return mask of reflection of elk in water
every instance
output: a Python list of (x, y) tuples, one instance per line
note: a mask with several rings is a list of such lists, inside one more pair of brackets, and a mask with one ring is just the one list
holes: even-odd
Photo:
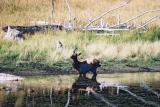
[(73, 52), (72, 56), (71, 57), (72, 61), (73, 59), (73, 66), (79, 73), (81, 77), (83, 73), (84, 78), (85, 77), (87, 72), (91, 71), (93, 73), (93, 77), (91, 78), (95, 78), (97, 75), (97, 71), (96, 73), (97, 68), (101, 66), (100, 63), (100, 61), (96, 59), (92, 59), (94, 60), (90, 63), (87, 63), (87, 61), (80, 62), (78, 59), (78, 56), (82, 54), (80, 53), (76, 53), (75, 50), (76, 52), (76, 48)]
[(96, 77), (93, 81), (93, 79), (91, 79), (84, 77), (80, 77), (73, 83), (72, 88), (72, 99), (75, 100), (76, 103), (78, 99), (78, 102), (81, 98), (81, 95), (85, 94), (86, 96), (86, 94), (89, 95), (91, 93), (92, 96), (90, 97), (95, 97), (96, 99), (100, 99), (102, 101), (106, 104), (108, 104), (106, 105), (112, 107), (116, 107), (115, 105), (111, 103), (104, 97), (100, 94), (96, 92), (97, 90), (98, 92), (100, 83), (97, 82)]
[(99, 85), (101, 84), (97, 82), (96, 77), (93, 81), (93, 79), (91, 79), (84, 77), (80, 77), (73, 83), (72, 88), (72, 92), (75, 93), (80, 94), (87, 93), (88, 94), (92, 91), (99, 90)]

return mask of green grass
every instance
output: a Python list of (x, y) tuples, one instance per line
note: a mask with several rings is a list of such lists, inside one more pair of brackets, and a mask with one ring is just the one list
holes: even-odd
[[(133, 32), (127, 33), (123, 33), (119, 36), (96, 36), (94, 32), (54, 32), (49, 31), (48, 33), (38, 33), (32, 37), (28, 37), (23, 43), (19, 43), (15, 41), (10, 41), (0, 38), (0, 69), (3, 70), (16, 70), (14, 71), (31, 70), (36, 71), (41, 70), (45, 70), (49, 71), (56, 70), (67, 70), (71, 69), (71, 61), (70, 57), (75, 47), (77, 47), (79, 52), (83, 53), (82, 54), (79, 59), (93, 58), (97, 58), (102, 61), (104, 65), (111, 66), (125, 66), (128, 64), (146, 66), (160, 66), (160, 40), (159, 42), (160, 36), (160, 28), (154, 26), (150, 31), (143, 33)], [(60, 52), (56, 49), (56, 44), (59, 39), (64, 45), (64, 49)]]

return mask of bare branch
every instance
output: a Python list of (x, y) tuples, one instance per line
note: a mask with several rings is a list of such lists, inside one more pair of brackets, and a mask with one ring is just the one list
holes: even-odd
[(122, 4), (111, 9), (105, 12), (93, 20), (84, 27), (86, 28), (92, 24), (94, 22), (98, 20), (107, 14), (115, 10), (123, 7), (127, 5), (128, 5), (128, 3), (132, 0), (128, 0), (128, 1)]
[(69, 14), (68, 18), (69, 22), (70, 24), (71, 22), (71, 17), (72, 17), (70, 5), (69, 6), (68, 0), (65, 0), (65, 2), (66, 2)]
[(71, 95), (70, 90), (68, 90), (68, 99), (66, 104), (65, 107), (68, 107), (69, 106), (70, 98), (70, 93)]
[(51, 16), (51, 24), (53, 19), (54, 7), (55, 5), (54, 4), (55, 0), (52, 0), (51, 5), (52, 3), (52, 7)]
[(127, 89), (122, 88), (120, 89), (126, 92), (137, 99), (138, 100), (139, 100), (144, 103), (148, 105), (151, 105), (156, 107), (160, 107), (160, 105), (156, 103), (151, 101), (147, 101), (141, 97), (136, 94), (132, 92)]
[(104, 97), (97, 93), (93, 90), (89, 91), (97, 98), (98, 98), (109, 106), (113, 107), (117, 107), (117, 106), (109, 102), (107, 98), (106, 100)]
[(50, 101), (51, 107), (53, 106), (52, 95), (52, 93), (53, 89), (51, 85), (50, 94)]
[(155, 9), (157, 10), (149, 10), (142, 13), (126, 21), (122, 23), (111, 26), (109, 27), (112, 28), (125, 24), (129, 22), (142, 16), (148, 13), (150, 13), (160, 11), (160, 9)]
[(146, 23), (145, 23), (142, 25), (141, 25), (135, 29), (131, 31), (134, 31), (144, 27), (149, 24), (160, 18), (159, 16), (155, 16), (146, 21)]

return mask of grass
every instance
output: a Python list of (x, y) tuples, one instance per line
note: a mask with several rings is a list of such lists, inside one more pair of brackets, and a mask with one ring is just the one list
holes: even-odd
[[(31, 0), (1, 0), (0, 3), (0, 15), (1, 19), (0, 20), (0, 24), (1, 26), (8, 25), (28, 25), (33, 24), (33, 22), (41, 20), (42, 21), (46, 21), (50, 22), (67, 23), (68, 21), (68, 11), (67, 6), (65, 2), (65, 0), (63, 1), (59, 0), (55, 0), (54, 16), (52, 20), (51, 17), (51, 13), (52, 9), (51, 0), (45, 1), (47, 0), (37, 0), (39, 1)], [(92, 20), (103, 13), (104, 12), (124, 2), (126, 0), (102, 0), (98, 2), (94, 0), (89, 0), (85, 1), (79, 0), (69, 0), (69, 1), (71, 8), (73, 19), (75, 16), (76, 20), (77, 26), (86, 24), (91, 20)], [(159, 9), (160, 7), (159, 0), (132, 0), (130, 4), (127, 6), (123, 8), (117, 10), (105, 16), (103, 19), (106, 23), (110, 24), (114, 24), (117, 23), (117, 18), (119, 14), (120, 16), (121, 22), (122, 22), (130, 18), (132, 17), (130, 16), (135, 16), (146, 10)], [(137, 24), (145, 21), (153, 16), (159, 15), (157, 11), (156, 12), (147, 14), (143, 17), (139, 18), (139, 19), (131, 23), (133, 24)], [(158, 21), (155, 23), (159, 24), (160, 22)], [(96, 22), (95, 24), (99, 23), (100, 22)]]
[[(151, 66), (152, 65), (156, 66), (160, 64), (160, 48), (159, 50), (160, 44), (159, 40), (160, 38), (160, 27), (152, 27), (148, 32), (144, 33), (140, 33), (139, 31), (130, 33), (124, 32), (120, 32), (121, 36), (96, 36), (94, 32), (53, 32), (49, 31), (44, 33), (40, 33), (36, 34), (32, 37), (27, 37), (23, 43), (19, 43), (12, 41), (4, 40), (3, 37), (4, 33), (0, 30), (0, 70), (14, 70), (18, 71), (25, 70), (44, 70), (61, 69), (65, 70), (71, 68), (71, 63), (70, 56), (72, 53), (74, 48), (77, 47), (78, 51), (82, 52), (81, 59), (87, 59), (97, 58), (109, 66), (117, 65), (118, 66), (123, 66), (129, 63)], [(55, 5), (54, 12), (54, 16), (52, 20), (51, 16), (51, 12), (52, 8), (51, 1), (39, 0), (0, 0), (0, 26), (11, 25), (31, 25), (35, 24), (35, 21), (44, 21), (61, 23), (63, 24), (68, 22), (68, 12), (65, 1), (56, 0)], [(107, 10), (112, 8), (117, 5), (121, 4), (125, 0), (101, 0), (101, 2), (97, 2), (94, 0), (83, 1), (81, 0), (70, 0), (72, 15), (75, 19), (77, 26), (86, 24)], [(118, 15), (120, 16), (121, 23), (128, 19), (139, 14), (144, 11), (148, 10), (152, 10), (160, 8), (159, 0), (132, 0), (130, 4), (123, 8), (110, 13), (103, 18), (104, 21), (111, 25), (116, 24)], [(154, 13), (150, 13), (130, 23), (131, 24), (137, 24), (145, 21), (153, 16), (159, 15), (159, 13), (155, 12)], [(64, 49), (62, 50), (57, 49), (56, 46), (58, 39), (64, 44)], [(156, 21), (153, 25), (159, 25), (160, 21)], [(93, 23), (98, 24), (99, 22)]]
[[(156, 27), (145, 33), (139, 33), (135, 32), (129, 33), (123, 33), (119, 36), (96, 36), (94, 32), (55, 32), (41, 33), (37, 34), (32, 37), (28, 37), (23, 43), (19, 43), (15, 41), (11, 41), (0, 39), (0, 59), (1, 57), (0, 63), (1, 69), (18, 70), (16, 71), (27, 70), (31, 70), (35, 71), (40, 70), (45, 70), (49, 71), (56, 70), (66, 70), (71, 69), (71, 61), (70, 57), (75, 47), (77, 47), (79, 52), (83, 53), (82, 54), (79, 59), (85, 59), (89, 60), (94, 58), (98, 58), (102, 61), (104, 65), (111, 66), (124, 66), (128, 64), (134, 65), (149, 66), (160, 66), (160, 40), (159, 42), (160, 36), (160, 28)], [(61, 50), (56, 47), (57, 41), (61, 41), (65, 47)]]

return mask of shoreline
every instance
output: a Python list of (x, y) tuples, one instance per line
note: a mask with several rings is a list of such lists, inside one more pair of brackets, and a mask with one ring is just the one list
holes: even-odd
[[(56, 70), (58, 69), (42, 70), (24, 70), (20, 71), (12, 70), (11, 71), (7, 70), (4, 71), (3, 69), (0, 69), (0, 73), (11, 74), (11, 75), (22, 76), (40, 76), (55, 75), (66, 75), (77, 74), (78, 76), (78, 72), (72, 68), (73, 69), (68, 69), (64, 70), (62, 69)], [(131, 73), (146, 72), (160, 72), (160, 66), (150, 67), (145, 67), (131, 66), (121, 67), (123, 66), (119, 66), (117, 67), (102, 67), (97, 70), (97, 74), (105, 74), (120, 73)]]

